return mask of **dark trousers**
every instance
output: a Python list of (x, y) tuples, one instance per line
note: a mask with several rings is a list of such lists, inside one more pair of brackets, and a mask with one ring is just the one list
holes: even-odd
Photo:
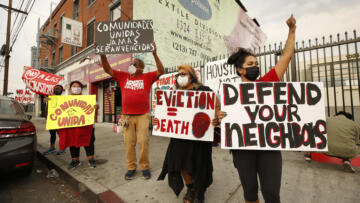
[(266, 203), (280, 203), (280, 188), (281, 184), (282, 164), (282, 159), (280, 151), (269, 151), (247, 150), (232, 150), (234, 164), (238, 171), (243, 188), (244, 193), (244, 197), (246, 201), (255, 202), (258, 198), (258, 182), (257, 175), (259, 175), (261, 189), (264, 199)]
[[(94, 154), (94, 144), (95, 140), (94, 129), (93, 129), (91, 137), (90, 144), (89, 146), (85, 146), (84, 149), (85, 147), (86, 155), (89, 156), (93, 156)], [(70, 147), (70, 151), (71, 155), (72, 158), (76, 158), (80, 156), (80, 148), (78, 147)]]
[(55, 145), (56, 137), (57, 130), (49, 130), (50, 134), (50, 143), (51, 145)]

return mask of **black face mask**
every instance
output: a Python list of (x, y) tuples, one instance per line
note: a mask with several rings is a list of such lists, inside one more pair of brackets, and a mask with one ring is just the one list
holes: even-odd
[(54, 90), (54, 94), (57, 95), (61, 95), (62, 94), (62, 90)]
[(246, 68), (246, 74), (243, 76), (247, 79), (251, 81), (255, 81), (260, 74), (260, 71), (258, 66), (254, 66), (252, 67)]

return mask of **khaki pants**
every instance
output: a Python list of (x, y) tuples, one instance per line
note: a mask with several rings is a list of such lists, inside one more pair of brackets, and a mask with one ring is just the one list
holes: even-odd
[[(126, 158), (128, 170), (136, 170), (137, 166), (136, 161), (136, 152), (135, 147), (138, 142), (140, 155), (139, 160), (140, 169), (143, 170), (149, 169), (149, 131), (150, 113), (140, 115), (122, 115), (122, 121), (124, 141), (125, 146), (126, 150)], [(125, 120), (129, 121), (128, 122), (128, 127), (124, 127)]]

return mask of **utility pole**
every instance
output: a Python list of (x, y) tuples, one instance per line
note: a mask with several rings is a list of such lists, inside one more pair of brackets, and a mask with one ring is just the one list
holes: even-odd
[(12, 0), (9, 0), (8, 16), (7, 29), (6, 37), (5, 54), (5, 65), (4, 76), (4, 80), (3, 95), (6, 96), (7, 96), (8, 88), (8, 81), (9, 63), (10, 55), (9, 55), (10, 37), (10, 32), (11, 20), (11, 16)]
[(8, 76), (9, 68), (10, 50), (10, 37), (11, 19), (11, 10), (13, 10), (16, 12), (22, 13), (26, 15), (29, 13), (16, 9), (12, 8), (12, 0), (9, 0), (9, 5), (7, 6), (0, 4), (0, 7), (8, 9), (8, 13), (7, 30), (6, 36), (5, 55), (5, 65), (4, 76), (4, 80), (3, 95), (6, 96), (7, 96), (8, 88)]

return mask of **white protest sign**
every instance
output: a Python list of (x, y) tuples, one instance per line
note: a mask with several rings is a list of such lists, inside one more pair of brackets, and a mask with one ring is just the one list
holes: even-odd
[(158, 121), (158, 125), (153, 127), (153, 135), (173, 138), (202, 141), (213, 141), (214, 129), (211, 122), (215, 116), (215, 104), (216, 98), (215, 93), (208, 91), (193, 91), (171, 90), (157, 90), (156, 95), (156, 100), (155, 117), (154, 119)]
[(25, 104), (29, 103), (33, 103), (35, 102), (34, 95), (30, 90), (24, 89), (26, 90), (21, 89), (17, 89), (19, 90), (16, 90), (16, 94), (14, 98), (16, 100), (20, 103), (24, 103)]
[(216, 62), (211, 62), (206, 64), (204, 69), (204, 85), (210, 87), (213, 91), (217, 93), (219, 88), (220, 83), (225, 82), (240, 82), (241, 78), (237, 75), (236, 70), (236, 68), (232, 65), (227, 64), (227, 59), (223, 59), (225, 60), (214, 61)]
[(263, 150), (323, 151), (327, 151), (327, 141), (326, 124), (323, 83), (319, 82), (273, 83), (262, 83), (223, 83), (220, 90), (221, 96), (221, 110), (226, 112), (227, 116), (221, 121), (221, 144), (222, 148), (227, 149)]
[(265, 34), (260, 28), (254, 21), (254, 20), (249, 17), (245, 11), (240, 8), (239, 7), (238, 21), (235, 25), (230, 35), (225, 37), (225, 44), (230, 55), (236, 52), (240, 47), (243, 48), (250, 49), (252, 50), (257, 49), (263, 45), (267, 38)]
[(71, 19), (72, 18), (63, 17), (63, 22), (61, 26), (62, 26), (61, 35), (61, 42), (67, 44), (74, 45), (72, 46), (82, 47), (83, 26), (82, 22)]
[[(151, 95), (152, 101), (152, 112), (153, 114), (155, 107), (156, 109), (156, 91), (159, 90), (172, 90), (176, 89), (176, 80), (175, 75), (178, 73), (177, 72), (171, 73), (170, 73), (159, 76), (161, 77), (154, 83), (153, 84), (151, 88), (152, 90), (152, 97)], [(198, 68), (194, 68), (196, 74), (200, 82), (201, 80), (201, 70), (199, 66)]]

